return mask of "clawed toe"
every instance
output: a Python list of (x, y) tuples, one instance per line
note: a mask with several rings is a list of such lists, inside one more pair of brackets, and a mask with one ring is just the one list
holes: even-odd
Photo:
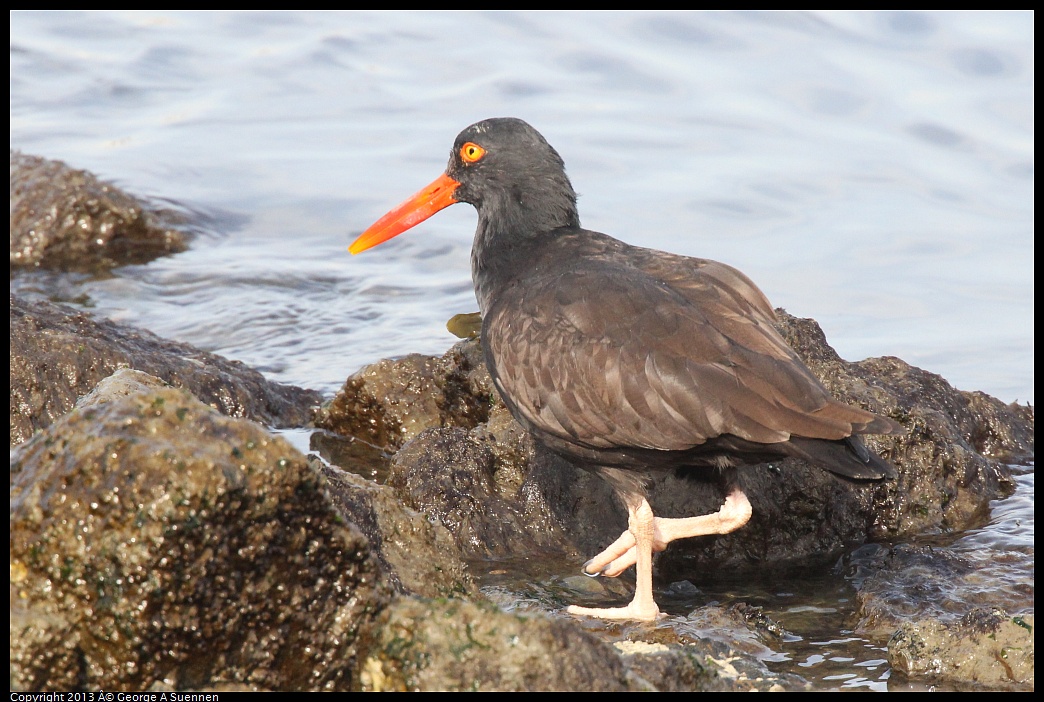
[(617, 608), (590, 608), (573, 605), (567, 607), (566, 611), (573, 615), (615, 620), (654, 621), (662, 615), (655, 603), (643, 605), (633, 601), (628, 606)]
[(592, 559), (583, 564), (581, 571), (583, 575), (593, 578), (599, 577), (604, 574), (604, 569), (593, 572), (589, 571), (589, 566), (593, 563), (595, 559)]

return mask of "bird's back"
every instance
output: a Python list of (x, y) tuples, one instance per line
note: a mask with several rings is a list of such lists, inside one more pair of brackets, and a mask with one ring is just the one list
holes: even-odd
[[(744, 455), (733, 445), (753, 447), (746, 462), (770, 460), (755, 453), (774, 453), (763, 446), (787, 443), (792, 436), (840, 442), (857, 433), (891, 433), (899, 428), (890, 420), (835, 401), (773, 327), (774, 314), (768, 300), (746, 276), (726, 264), (629, 246), (602, 234), (572, 228), (549, 237), (506, 276), (503, 272), (483, 314), (483, 343), (495, 383), (515, 416), (546, 445), (572, 459), (624, 466), (694, 462), (719, 460), (717, 455)], [(811, 461), (838, 461), (828, 453), (803, 451)], [(881, 477), (874, 469), (853, 477)]]

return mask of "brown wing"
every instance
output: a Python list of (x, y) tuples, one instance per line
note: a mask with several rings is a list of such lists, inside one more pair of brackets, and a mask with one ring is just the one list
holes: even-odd
[(556, 273), (542, 273), (537, 261), (519, 284), (504, 290), (483, 318), (483, 338), (493, 363), (495, 382), (516, 413), (535, 429), (586, 447), (598, 449), (625, 447), (683, 451), (724, 433), (761, 443), (785, 442), (792, 435), (839, 440), (872, 423), (877, 416), (836, 402), (773, 328), (774, 314), (766, 298), (744, 274), (721, 263), (631, 248), (588, 255), (559, 251), (558, 255), (577, 256), (565, 275), (557, 265), (546, 268)]

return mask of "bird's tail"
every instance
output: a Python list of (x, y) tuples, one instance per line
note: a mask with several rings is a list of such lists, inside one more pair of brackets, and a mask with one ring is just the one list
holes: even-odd
[(869, 450), (857, 435), (838, 440), (811, 439), (792, 436), (788, 443), (793, 455), (807, 460), (843, 477), (862, 480), (886, 479), (895, 479), (898, 474), (895, 467)]

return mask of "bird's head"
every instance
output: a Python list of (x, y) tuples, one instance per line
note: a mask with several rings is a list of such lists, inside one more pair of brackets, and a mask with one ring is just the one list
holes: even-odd
[(348, 249), (353, 255), (375, 246), (413, 227), (450, 205), (460, 202), (472, 204), (479, 211), (480, 227), (492, 225), (501, 230), (532, 232), (550, 231), (559, 227), (580, 225), (576, 210), (576, 195), (566, 174), (561, 157), (534, 128), (522, 120), (513, 118), (495, 118), (472, 124), (456, 137), (445, 173), (419, 192), (385, 215), (359, 236)]

